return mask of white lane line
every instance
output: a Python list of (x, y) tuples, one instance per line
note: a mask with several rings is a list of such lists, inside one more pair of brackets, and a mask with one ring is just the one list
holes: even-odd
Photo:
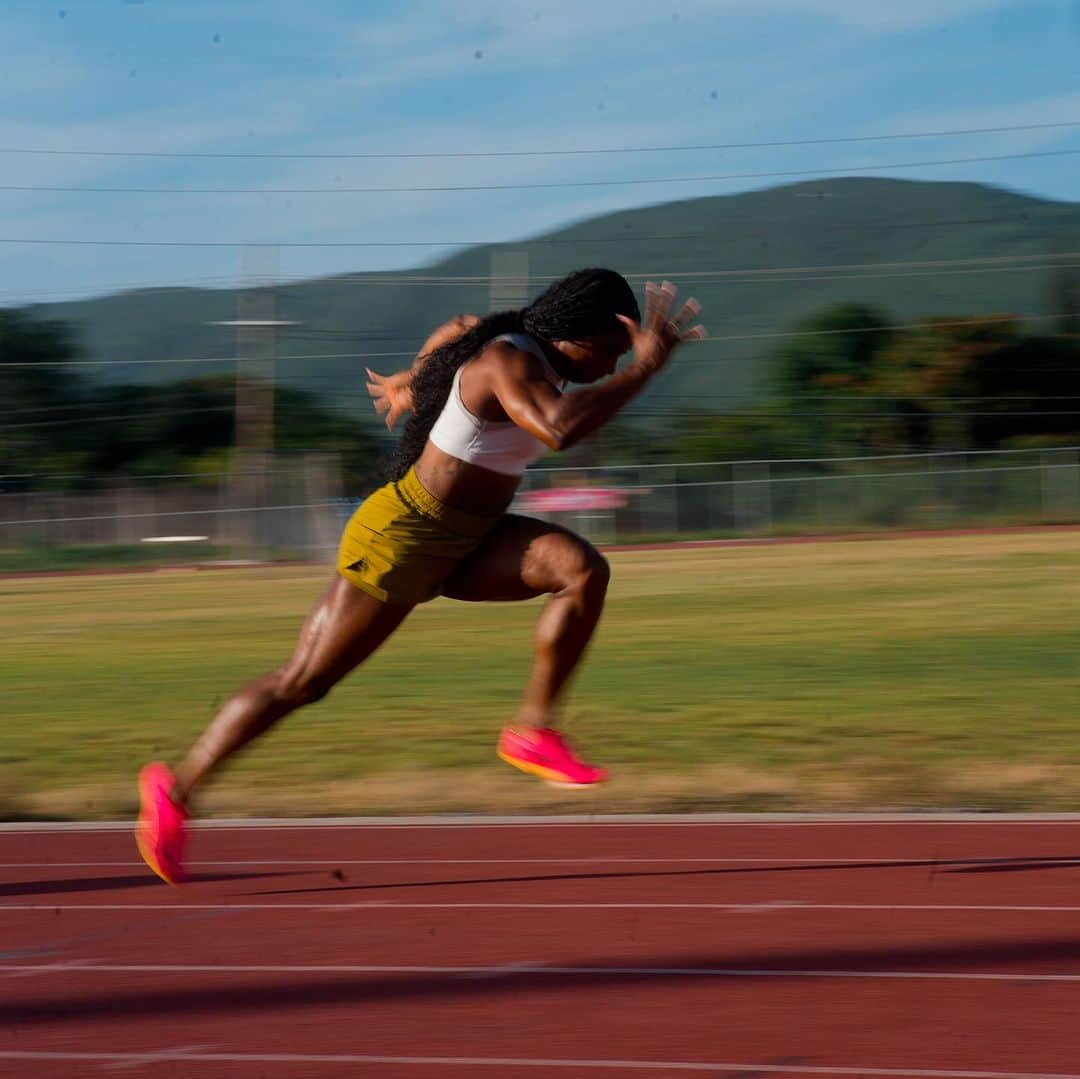
[[(342, 859), (329, 856), (319, 859), (293, 859), (283, 858), (192, 860), (187, 863), (192, 868), (308, 866), (312, 867), (367, 866), (486, 865), (709, 865), (846, 866), (896, 865), (900, 868), (914, 867), (1015, 864), (1037, 866), (1042, 863), (1080, 863), (1080, 854), (1062, 855), (975, 855), (931, 857), (920, 855), (898, 855), (891, 857), (856, 858), (852, 857), (712, 857), (629, 857), (619, 856), (504, 858), (390, 858)], [(0, 862), (0, 869), (145, 868), (141, 860), (109, 861)]]
[[(809, 814), (787, 813), (721, 813), (676, 815), (650, 814), (520, 816), (459, 816), (427, 817), (208, 819), (194, 822), (193, 829), (212, 830), (411, 829), (475, 829), (517, 827), (537, 828), (571, 826), (602, 827), (660, 827), (671, 828), (700, 827), (792, 826), (961, 825), (1080, 825), (1080, 813), (866, 813)], [(132, 821), (77, 822), (0, 822), (0, 833), (85, 833), (131, 831)]]
[(797, 900), (774, 900), (736, 903), (699, 902), (418, 902), (383, 900), (352, 902), (330, 902), (254, 903), (248, 902), (196, 903), (179, 899), (171, 903), (0, 903), (0, 913), (16, 911), (54, 912), (61, 911), (211, 911), (244, 913), (252, 911), (328, 911), (459, 910), (463, 911), (516, 910), (687, 910), (754, 913), (770, 911), (799, 912), (831, 911), (902, 912), (1055, 913), (1067, 914), (1080, 913), (1080, 905), (842, 903), (816, 903)]
[(192, 1054), (202, 1053), (213, 1050), (216, 1046), (210, 1045), (191, 1045), (174, 1047), (158, 1050), (153, 1050), (140, 1054), (130, 1054), (128, 1059), (115, 1060), (102, 1065), (103, 1070), (112, 1070), (117, 1071), (134, 1069), (158, 1062), (169, 1062), (186, 1059)]
[(66, 973), (74, 969), (93, 964), (97, 961), (93, 959), (73, 959), (66, 961), (59, 961), (49, 964), (42, 964), (35, 966), (31, 964), (11, 965), (0, 963), (0, 977), (5, 979), (27, 977), (43, 974)]
[[(875, 1077), (886, 1079), (1080, 1079), (1080, 1074), (919, 1068), (895, 1068), (785, 1064), (647, 1060), (405, 1056), (389, 1055), (211, 1052), (190, 1052), (174, 1053), (164, 1050), (153, 1055), (156, 1061), (181, 1061), (187, 1063), (241, 1063), (328, 1065), (383, 1065), (480, 1068), (530, 1067), (539, 1069), (668, 1071), (755, 1074)], [(146, 1058), (146, 1053), (98, 1052), (0, 1051), (0, 1060), (103, 1062), (140, 1061)]]
[(536, 976), (715, 978), (722, 979), (753, 978), (757, 979), (782, 978), (1019, 982), (1080, 983), (1080, 973), (1062, 973), (815, 969), (580, 966), (543, 966), (512, 963), (494, 966), (335, 964), (142, 964), (86, 963), (74, 968), (68, 965), (4, 964), (3, 970), (46, 974), (50, 973), (201, 974), (351, 974), (450, 975), (468, 978), (486, 978)]

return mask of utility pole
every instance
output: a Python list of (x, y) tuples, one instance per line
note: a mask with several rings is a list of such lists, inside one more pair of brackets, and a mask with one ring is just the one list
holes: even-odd
[(524, 307), (529, 301), (529, 258), (527, 250), (495, 248), (491, 253), (490, 268), (490, 311), (496, 311)]
[(237, 329), (237, 367), (235, 444), (240, 455), (272, 455), (274, 443), (274, 401), (276, 334), (278, 327), (289, 324), (276, 318), (276, 288), (278, 273), (278, 250), (275, 246), (263, 248), (248, 246), (242, 250), (242, 288), (238, 296), (237, 318), (225, 324)]
[(274, 415), (276, 336), (278, 328), (297, 323), (276, 318), (277, 246), (266, 248), (245, 247), (242, 254), (243, 286), (238, 296), (237, 319), (214, 323), (235, 328), (237, 335), (237, 354), (234, 431), (236, 481), (233, 486), (235, 500), (252, 511), (245, 516), (240, 541), (250, 548), (258, 545), (258, 512), (269, 504), (270, 476), (274, 450)]
[(1052, 313), (1057, 316), (1057, 330), (1060, 335), (1069, 338), (1080, 338), (1080, 273), (1068, 266), (1056, 266), (1053, 271), (1053, 299), (1056, 310)]
[(241, 315), (238, 319), (221, 321), (213, 324), (234, 327), (237, 331), (237, 357), (234, 444), (241, 456), (253, 454), (272, 456), (274, 448), (274, 407), (276, 332), (279, 327), (298, 325), (293, 321), (264, 317), (273, 311), (273, 294), (241, 294), (238, 305)]

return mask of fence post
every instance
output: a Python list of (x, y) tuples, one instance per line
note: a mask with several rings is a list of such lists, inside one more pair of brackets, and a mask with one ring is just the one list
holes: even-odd
[(736, 525), (740, 531), (759, 529), (763, 522), (766, 533), (771, 533), (772, 524), (771, 474), (768, 462), (744, 462), (733, 465), (733, 482)]
[(341, 494), (341, 478), (340, 461), (336, 456), (325, 454), (306, 454), (303, 459), (304, 481), (302, 489), (309, 507), (306, 515), (308, 524), (306, 540), (309, 551), (321, 562), (328, 558), (327, 552), (335, 552), (340, 530), (332, 502)]

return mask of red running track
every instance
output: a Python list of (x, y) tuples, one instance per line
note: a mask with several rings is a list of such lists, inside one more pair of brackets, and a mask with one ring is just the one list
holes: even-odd
[(953, 1079), (1080, 1075), (1080, 819), (897, 819), (617, 820), (212, 827), (194, 835), (193, 885), (171, 890), (144, 872), (127, 830), (0, 830), (0, 1074), (19, 1077), (128, 1076), (291, 1079), (338, 1075), (402, 1079), (614, 1077), (939, 1077)]

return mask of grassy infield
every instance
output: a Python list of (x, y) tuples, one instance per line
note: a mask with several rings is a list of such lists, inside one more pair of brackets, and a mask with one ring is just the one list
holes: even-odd
[[(567, 794), (516, 774), (494, 758), (493, 740), (523, 681), (538, 604), (469, 606), (440, 600), (419, 610), (385, 649), (320, 705), (287, 721), (203, 793), (203, 812), (324, 814), (435, 811), (577, 811), (912, 807), (1080, 808), (1080, 530), (616, 554), (608, 612), (567, 709), (568, 727), (583, 747), (617, 769), (617, 780), (601, 791)], [(283, 568), (0, 579), (0, 686), (0, 816), (114, 816), (132, 812), (134, 772), (145, 758), (176, 758), (231, 688), (285, 658), (304, 614), (329, 575), (319, 568)]]

